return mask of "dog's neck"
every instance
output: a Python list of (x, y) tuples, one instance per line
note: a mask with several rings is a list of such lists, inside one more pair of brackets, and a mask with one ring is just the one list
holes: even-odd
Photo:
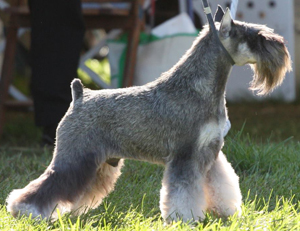
[(208, 31), (203, 31), (198, 38), (194, 41), (193, 45), (180, 60), (176, 65), (158, 79), (159, 81), (169, 85), (169, 88), (176, 85), (173, 89), (178, 89), (178, 85), (181, 85), (179, 89), (189, 88), (195, 91), (202, 96), (208, 97), (210, 96), (219, 97), (224, 95), (226, 83), (232, 67), (231, 63), (229, 62), (221, 48), (216, 44), (212, 38), (212, 33)]

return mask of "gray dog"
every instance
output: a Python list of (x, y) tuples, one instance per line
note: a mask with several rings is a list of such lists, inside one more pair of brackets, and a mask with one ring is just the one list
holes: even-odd
[[(223, 131), (227, 117), (224, 94), (226, 84), (232, 65), (223, 49), (216, 43), (210, 30), (207, 26), (200, 34), (191, 47), (175, 66), (147, 85), (122, 89), (93, 91), (88, 89), (84, 89), (80, 81), (75, 79), (72, 83), (72, 94), (73, 100), (68, 111), (59, 124), (53, 158), (49, 166), (39, 178), (29, 183), (25, 188), (12, 191), (7, 200), (8, 210), (14, 216), (32, 214), (32, 217), (55, 218), (57, 207), (62, 212), (75, 211), (79, 214), (87, 208), (96, 208), (113, 188), (123, 164), (123, 158), (140, 160), (164, 165), (165, 169), (160, 196), (160, 207), (163, 217), (167, 222), (180, 219), (187, 221), (191, 219), (203, 219), (207, 210), (223, 216), (228, 216), (240, 211), (242, 200), (237, 176), (221, 150), (223, 143)], [(251, 87), (260, 94), (266, 94), (270, 92), (283, 81), (286, 72), (291, 70), (291, 60), (283, 39), (265, 26), (232, 21), (228, 8), (220, 23), (216, 23), (219, 39), (234, 61), (236, 65), (250, 64), (254, 71)]]

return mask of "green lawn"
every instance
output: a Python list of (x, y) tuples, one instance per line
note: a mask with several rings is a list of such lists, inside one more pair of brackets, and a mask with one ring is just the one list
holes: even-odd
[[(185, 224), (179, 222), (169, 226), (164, 226), (159, 209), (159, 193), (163, 171), (162, 167), (146, 163), (133, 161), (126, 161), (120, 178), (116, 186), (115, 191), (110, 194), (98, 208), (78, 217), (67, 214), (55, 222), (37, 221), (24, 217), (20, 219), (15, 219), (8, 214), (5, 207), (5, 200), (8, 194), (12, 189), (24, 187), (27, 183), (40, 175), (51, 160), (51, 150), (42, 148), (37, 145), (40, 131), (34, 127), (31, 116), (21, 114), (17, 115), (13, 114), (8, 121), (3, 138), (0, 143), (0, 230), (300, 230), (300, 209), (299, 205), (300, 195), (300, 173), (299, 169), (300, 157), (300, 151), (299, 132), (291, 135), (295, 138), (289, 139), (289, 127), (283, 122), (273, 127), (265, 121), (261, 125), (252, 118), (252, 108), (247, 115), (251, 125), (244, 124), (246, 116), (241, 119), (231, 116), (233, 128), (227, 137), (223, 151), (240, 177), (240, 183), (243, 199), (242, 215), (240, 217), (234, 216), (227, 219), (220, 219), (208, 214), (205, 220), (201, 223)], [(232, 109), (241, 117), (242, 111), (241, 107)], [(262, 127), (261, 133), (252, 130)], [(279, 130), (280, 134), (275, 133), (275, 138), (273, 128)], [(256, 117), (260, 115), (260, 108), (256, 107), (258, 111)], [(275, 117), (277, 121), (279, 113), (277, 112)]]

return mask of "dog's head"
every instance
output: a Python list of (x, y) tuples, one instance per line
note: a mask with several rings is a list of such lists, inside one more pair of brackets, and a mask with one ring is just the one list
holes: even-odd
[(287, 71), (291, 71), (291, 61), (289, 53), (285, 45), (283, 37), (277, 34), (273, 33), (273, 30), (263, 25), (246, 23), (232, 20), (229, 9), (227, 9), (222, 19), (219, 29), (219, 36), (222, 43), (230, 54), (237, 65), (241, 65), (250, 64), (254, 72), (253, 80), (250, 89), (257, 90), (260, 95), (268, 93), (281, 84)]

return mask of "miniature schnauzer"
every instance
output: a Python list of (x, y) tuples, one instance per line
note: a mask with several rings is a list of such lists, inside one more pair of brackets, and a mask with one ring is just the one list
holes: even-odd
[[(13, 190), (7, 198), (7, 209), (14, 216), (32, 214), (32, 217), (55, 218), (57, 208), (64, 212), (75, 211), (79, 214), (90, 208), (95, 208), (112, 191), (123, 166), (123, 158), (140, 160), (164, 165), (165, 169), (160, 194), (160, 209), (166, 222), (181, 219), (185, 221), (203, 219), (207, 210), (222, 216), (228, 216), (240, 211), (242, 200), (238, 177), (222, 152), (224, 129), (227, 117), (224, 93), (226, 84), (232, 65), (223, 49), (216, 43), (211, 29), (206, 25), (191, 47), (177, 64), (154, 81), (142, 86), (138, 86), (121, 89), (92, 91), (84, 88), (78, 78), (72, 82), (72, 94), (73, 100), (67, 112), (57, 128), (56, 145), (51, 163), (42, 175), (22, 189)], [(254, 72), (251, 89), (257, 90), (259, 94), (266, 94), (282, 83), (286, 72), (291, 70), (291, 60), (283, 38), (266, 26), (246, 23), (232, 20), (228, 8), (220, 23), (215, 23), (218, 38), (236, 65), (250, 64)]]

